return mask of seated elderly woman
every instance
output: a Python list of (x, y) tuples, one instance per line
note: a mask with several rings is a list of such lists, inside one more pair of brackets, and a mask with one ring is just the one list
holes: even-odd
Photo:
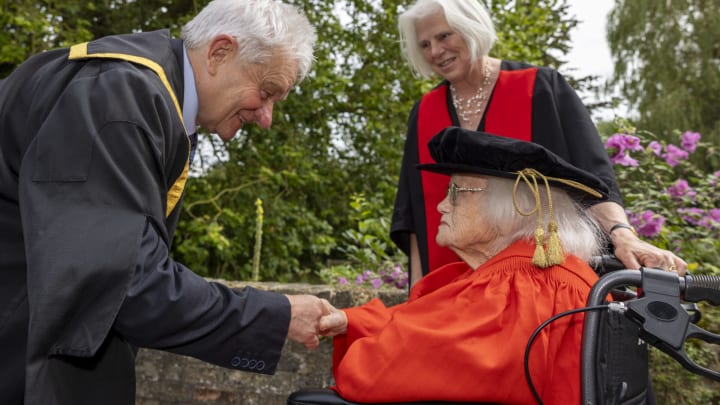
[[(604, 246), (598, 228), (579, 203), (586, 198), (606, 198), (608, 187), (594, 175), (576, 168), (537, 144), (451, 127), (436, 135), (428, 145), (435, 163), (418, 166), (423, 170), (450, 176), (446, 197), (437, 207), (441, 214), (437, 242), (454, 250), (463, 261), (443, 266), (422, 279), (413, 287), (407, 302), (388, 308), (377, 298), (362, 306), (339, 310), (326, 303), (329, 313), (321, 321), (321, 334), (334, 336), (333, 371), (336, 385), (332, 387), (346, 400), (361, 402), (460, 401), (525, 404), (536, 402), (524, 375), (524, 354), (529, 338), (541, 323), (561, 312), (585, 306), (588, 294), (597, 277), (586, 262)], [(533, 386), (545, 404), (576, 404), (581, 402), (580, 357), (583, 315), (577, 314), (554, 320), (535, 340), (528, 359)]]

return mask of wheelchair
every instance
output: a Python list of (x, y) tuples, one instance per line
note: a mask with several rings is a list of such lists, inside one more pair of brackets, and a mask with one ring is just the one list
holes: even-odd
[[(529, 340), (526, 350), (526, 360), (534, 338), (548, 324), (560, 317), (579, 312), (585, 312), (581, 353), (582, 405), (653, 405), (655, 400), (650, 381), (647, 344), (650, 344), (671, 357), (689, 371), (720, 382), (720, 372), (698, 365), (685, 352), (684, 345), (687, 340), (695, 338), (714, 344), (720, 343), (720, 335), (709, 332), (696, 325), (701, 316), (697, 303), (704, 301), (716, 306), (720, 304), (720, 276), (692, 275), (688, 273), (683, 277), (660, 269), (644, 268), (629, 271), (612, 255), (593, 257), (590, 263), (600, 277), (589, 293), (586, 307), (556, 315), (539, 326)], [(287, 398), (287, 405), (362, 405), (343, 399), (330, 388), (298, 390)], [(376, 405), (435, 405), (446, 402), (428, 400), (426, 401)], [(536, 394), (525, 363), (526, 379), (538, 403), (542, 405), (542, 399)]]

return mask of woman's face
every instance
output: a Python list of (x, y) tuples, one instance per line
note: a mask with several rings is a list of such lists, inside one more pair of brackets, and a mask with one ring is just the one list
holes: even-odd
[(452, 30), (448, 24), (442, 11), (435, 13), (417, 20), (415, 25), (418, 45), (424, 58), (430, 65), (434, 73), (451, 82), (465, 79), (471, 67), (470, 52), (462, 35)]
[(441, 219), (436, 238), (438, 245), (448, 247), (465, 259), (463, 252), (473, 256), (479, 253), (486, 255), (490, 253), (488, 249), (498, 236), (497, 230), (489, 226), (485, 218), (483, 207), (483, 195), (490, 191), (486, 190), (487, 178), (479, 176), (461, 175), (452, 175), (449, 187), (456, 187), (456, 200), (452, 201), (452, 193), (448, 193), (445, 199), (439, 203), (437, 208), (441, 215)]

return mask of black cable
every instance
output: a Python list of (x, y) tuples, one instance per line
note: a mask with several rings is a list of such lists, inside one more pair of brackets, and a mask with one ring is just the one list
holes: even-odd
[(577, 313), (610, 308), (606, 303), (605, 305), (601, 305), (581, 308), (565, 311), (556, 315), (543, 322), (533, 333), (529, 339), (526, 348), (524, 356), (524, 368), (526, 381), (530, 389), (538, 404), (539, 405), (544, 405), (532, 382), (532, 378), (530, 374), (529, 365), (529, 356), (532, 344), (537, 336), (545, 327), (559, 318)]

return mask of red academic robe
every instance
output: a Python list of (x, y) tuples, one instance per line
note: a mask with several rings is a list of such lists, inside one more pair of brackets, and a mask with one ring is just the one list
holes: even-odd
[[(534, 245), (519, 240), (474, 271), (463, 262), (452, 263), (430, 273), (415, 285), (407, 302), (388, 308), (377, 298), (362, 306), (344, 310), (348, 318), (348, 332), (334, 338), (333, 370), (336, 384), (333, 388), (345, 399), (360, 402), (401, 402), (425, 400), (486, 402), (512, 404), (527, 404), (535, 402), (524, 376), (523, 357), (529, 337), (542, 322), (563, 311), (584, 307), (590, 288), (597, 279), (596, 274), (580, 259), (570, 255), (561, 265), (541, 270), (531, 264)], [(578, 404), (581, 398), (580, 353), (584, 315), (578, 314), (559, 319), (546, 327), (533, 344), (529, 362), (533, 383), (545, 404)]]

